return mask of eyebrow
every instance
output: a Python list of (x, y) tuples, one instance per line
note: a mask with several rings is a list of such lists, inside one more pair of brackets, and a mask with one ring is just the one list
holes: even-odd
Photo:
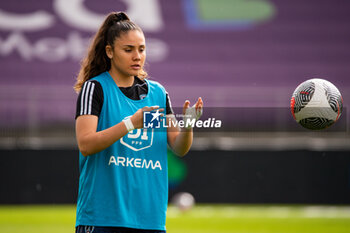
[[(137, 47), (137, 46), (131, 45), (123, 45), (124, 47), (128, 47), (132, 48)], [(142, 44), (142, 45), (139, 46), (140, 47), (144, 47), (146, 46)]]

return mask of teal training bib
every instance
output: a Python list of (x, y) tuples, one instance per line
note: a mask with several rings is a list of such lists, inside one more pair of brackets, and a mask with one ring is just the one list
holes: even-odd
[[(150, 129), (138, 129), (130, 132), (112, 145), (101, 152), (85, 157), (80, 152), (79, 159), (80, 176), (76, 226), (80, 225), (125, 227), (143, 229), (165, 230), (165, 226), (168, 192), (167, 161), (167, 135), (166, 130), (157, 131)], [(132, 100), (125, 96), (118, 87), (107, 71), (94, 78), (101, 84), (104, 95), (104, 103), (98, 121), (97, 131), (101, 131), (117, 124), (126, 118), (131, 116), (139, 109), (145, 106), (152, 106), (157, 105), (165, 108), (166, 96), (164, 88), (156, 82), (146, 80), (148, 87), (148, 94), (143, 100)]]

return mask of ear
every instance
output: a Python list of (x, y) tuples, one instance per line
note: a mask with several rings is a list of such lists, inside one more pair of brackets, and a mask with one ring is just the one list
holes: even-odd
[(113, 49), (111, 45), (107, 45), (105, 48), (106, 54), (111, 60), (113, 57)]

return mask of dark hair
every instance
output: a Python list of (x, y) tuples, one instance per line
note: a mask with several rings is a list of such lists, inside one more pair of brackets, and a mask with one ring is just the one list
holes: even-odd
[[(105, 47), (108, 45), (114, 46), (114, 42), (116, 38), (120, 37), (122, 33), (125, 33), (131, 30), (138, 30), (142, 32), (141, 28), (130, 20), (126, 13), (122, 12), (111, 12), (106, 18), (102, 24), (98, 31), (95, 35), (93, 40), (89, 48), (87, 56), (82, 60), (81, 66), (74, 88), (76, 92), (80, 91), (84, 82), (110, 69), (111, 67), (111, 63), (110, 59), (106, 54)], [(143, 78), (147, 77), (147, 73), (142, 68), (139, 74), (139, 78)]]

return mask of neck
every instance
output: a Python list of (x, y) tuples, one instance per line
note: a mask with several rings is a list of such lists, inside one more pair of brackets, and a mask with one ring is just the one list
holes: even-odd
[(108, 71), (111, 76), (119, 88), (120, 87), (131, 87), (134, 82), (134, 77), (132, 76), (128, 76), (117, 71), (113, 69), (112, 69)]

